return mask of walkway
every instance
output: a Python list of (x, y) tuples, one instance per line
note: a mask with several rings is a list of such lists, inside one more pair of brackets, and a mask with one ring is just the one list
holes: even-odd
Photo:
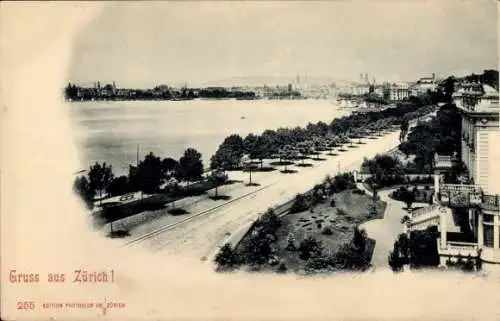
[[(393, 245), (399, 234), (403, 233), (404, 226), (401, 223), (401, 218), (408, 214), (405, 208), (406, 206), (403, 202), (395, 200), (389, 197), (389, 194), (396, 189), (380, 190), (378, 194), (381, 200), (387, 203), (383, 219), (377, 219), (366, 222), (361, 225), (361, 228), (364, 228), (367, 233), (369, 238), (376, 240), (376, 244), (372, 258), (372, 264), (374, 268), (389, 268), (388, 261), (389, 252), (393, 250)], [(366, 189), (362, 183), (357, 183), (357, 187), (363, 190), (365, 190), (368, 195), (373, 195), (370, 191)], [(428, 206), (428, 204), (422, 203), (414, 203), (413, 207), (419, 207)]]

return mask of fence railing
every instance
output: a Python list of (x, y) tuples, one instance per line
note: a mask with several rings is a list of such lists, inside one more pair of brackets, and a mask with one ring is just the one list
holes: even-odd
[(498, 211), (500, 208), (500, 197), (497, 193), (497, 195), (492, 195), (484, 194), (483, 197), (481, 205), (482, 208), (487, 209), (494, 210)]

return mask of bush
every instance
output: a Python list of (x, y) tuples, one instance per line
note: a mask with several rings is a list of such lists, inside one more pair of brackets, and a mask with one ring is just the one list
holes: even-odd
[(403, 270), (403, 264), (402, 260), (399, 256), (397, 251), (391, 251), (388, 258), (388, 263), (391, 268), (394, 272), (399, 272)]
[(278, 267), (277, 270), (278, 273), (286, 273), (287, 269), (285, 262), (281, 262)]
[(272, 209), (268, 209), (268, 210), (256, 223), (254, 228), (259, 232), (262, 234), (267, 235), (267, 234), (275, 236), (277, 230), (281, 225), (281, 219), (276, 215)]
[(352, 244), (347, 243), (341, 246), (340, 250), (335, 254), (335, 266), (339, 269), (355, 271), (364, 271), (370, 267), (370, 263), (369, 258), (366, 257), (364, 252), (362, 252)]
[(310, 236), (309, 236), (301, 242), (298, 249), (300, 254), (299, 253), (299, 258), (303, 260), (308, 260), (312, 257), (317, 257), (321, 256), (323, 249), (322, 243), (314, 238)]
[(296, 249), (295, 241), (295, 237), (293, 233), (290, 232), (287, 238), (287, 245), (286, 250), (289, 251), (295, 251)]
[(317, 256), (319, 257), (312, 257), (306, 262), (305, 267), (306, 272), (311, 273), (315, 273), (329, 271), (332, 265), (332, 261), (330, 258), (322, 256)]
[(363, 229), (360, 230), (357, 226), (354, 230), (354, 234), (352, 242), (355, 247), (361, 252), (365, 252), (364, 251), (366, 247), (367, 239), (367, 235), (365, 230)]
[(296, 213), (304, 211), (308, 209), (309, 207), (308, 201), (307, 201), (306, 197), (302, 194), (297, 194), (292, 205), (290, 209), (290, 213)]
[(323, 227), (322, 232), (323, 235), (331, 235), (333, 234), (333, 230), (332, 227), (327, 225), (328, 226)]
[(244, 245), (240, 253), (243, 259), (243, 263), (246, 263), (252, 266), (258, 266), (267, 262), (268, 262), (272, 252), (271, 246), (272, 240), (262, 233), (256, 232), (257, 233), (252, 233), (248, 240)]
[(237, 266), (238, 264), (238, 258), (231, 247), (230, 244), (226, 243), (220, 250), (217, 254), (214, 260), (217, 266), (216, 269), (219, 271), (224, 271), (231, 270)]

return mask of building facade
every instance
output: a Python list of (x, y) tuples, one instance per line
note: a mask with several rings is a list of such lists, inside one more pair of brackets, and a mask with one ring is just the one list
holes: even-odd
[(384, 91), (383, 95), (384, 99), (385, 99), (391, 102), (399, 102), (408, 99), (410, 95), (410, 90), (409, 85), (405, 83), (401, 83), (397, 84), (393, 83), (395, 84), (386, 84), (384, 87)]
[[(435, 155), (435, 204), (429, 207), (420, 209), (412, 213), (409, 225), (410, 229), (424, 229), (432, 225), (438, 226), (440, 236), (437, 245), (441, 264), (445, 266), (447, 262), (467, 257), (478, 258), (487, 265), (500, 265), (500, 209), (499, 185), (493, 174), (495, 167), (499, 166), (492, 154), (495, 147), (492, 141), (498, 136), (499, 120), (499, 100), (498, 92), (490, 86), (476, 83), (472, 84), (464, 84), (453, 94), (453, 99), (461, 114), (462, 127), (461, 140), (461, 158), (457, 159), (450, 155)], [(451, 171), (455, 162), (463, 162), (468, 171), (467, 176), (452, 184), (444, 183), (444, 176)]]

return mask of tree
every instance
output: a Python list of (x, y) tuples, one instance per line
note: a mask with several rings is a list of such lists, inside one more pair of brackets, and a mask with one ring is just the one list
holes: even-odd
[(177, 178), (179, 169), (179, 163), (175, 159), (168, 157), (170, 158), (164, 158), (162, 161), (162, 171), (166, 177), (172, 177), (172, 176)]
[(217, 197), (218, 195), (218, 187), (226, 182), (228, 178), (228, 175), (222, 171), (220, 170), (216, 170), (215, 172), (214, 170), (208, 178), (211, 183), (215, 186), (215, 195), (213, 196)]
[(411, 210), (412, 203), (415, 201), (415, 196), (414, 192), (408, 189), (405, 189), (403, 192), (403, 201), (404, 201), (406, 205), (408, 210)]
[(284, 170), (286, 173), (287, 169), (287, 165), (290, 160), (296, 157), (297, 157), (297, 150), (290, 145), (285, 145), (284, 147), (279, 150), (280, 163), (284, 160)]
[(129, 179), (125, 176), (121, 176), (113, 179), (109, 185), (107, 189), (107, 192), (112, 196), (122, 195), (130, 192), (130, 188), (128, 180)]
[(409, 127), (409, 123), (407, 119), (403, 119), (400, 126), (400, 142), (404, 141), (405, 136), (406, 137)]
[(249, 185), (252, 185), (252, 175), (253, 165), (252, 160), (248, 157), (247, 156), (243, 158), (242, 161), (244, 169), (245, 171), (246, 169), (249, 173)]
[(140, 161), (137, 171), (136, 175), (140, 190), (146, 193), (157, 193), (160, 185), (162, 184), (165, 178), (165, 173), (163, 165), (162, 160), (151, 152), (147, 155), (145, 157), (143, 161)]
[(92, 209), (94, 205), (93, 201), (95, 194), (95, 190), (91, 188), (88, 180), (85, 176), (81, 176), (76, 178), (73, 186), (73, 189), (77, 195), (81, 198), (88, 209)]
[(195, 149), (193, 148), (188, 148), (184, 153), (179, 162), (182, 179), (188, 182), (188, 183), (194, 181), (201, 179), (203, 171), (203, 165), (201, 157), (202, 157), (200, 153)]
[(272, 149), (271, 144), (272, 144), (272, 140), (267, 136), (261, 135), (263, 136), (258, 136), (257, 140), (252, 150), (249, 151), (249, 157), (252, 159), (258, 159), (260, 162), (260, 166), (262, 170), (263, 164), (263, 159), (270, 156), (271, 154)]
[(357, 251), (363, 252), (365, 251), (367, 240), (367, 235), (365, 230), (363, 229), (360, 230), (357, 226), (354, 230), (353, 242), (354, 246), (359, 250)]
[(246, 153), (249, 154), (256, 149), (257, 146), (259, 142), (259, 136), (256, 135), (252, 133), (250, 133), (244, 138), (243, 143), (243, 148)]
[(244, 147), (244, 141), (240, 136), (236, 134), (232, 134), (226, 138), (219, 147), (215, 154), (211, 157), (211, 163), (210, 167), (213, 169), (218, 168), (222, 168), (226, 170), (234, 169), (238, 167), (245, 150)]
[(99, 192), (100, 199), (102, 197), (102, 192), (106, 190), (112, 181), (114, 176), (112, 172), (112, 165), (107, 166), (105, 162), (102, 165), (97, 162), (96, 161), (95, 165), (91, 166), (88, 173), (89, 181), (89, 185), (91, 189), (95, 192)]
[(309, 155), (313, 153), (314, 152), (313, 143), (312, 141), (303, 141), (305, 142), (300, 142), (298, 145), (298, 151), (300, 152), (302, 160), (302, 165), (304, 165), (304, 161), (307, 155)]
[(452, 95), (454, 91), (454, 85), (456, 81), (454, 77), (452, 75), (445, 80), (444, 87), (444, 92), (445, 98), (447, 102), (451, 102), (452, 100)]

